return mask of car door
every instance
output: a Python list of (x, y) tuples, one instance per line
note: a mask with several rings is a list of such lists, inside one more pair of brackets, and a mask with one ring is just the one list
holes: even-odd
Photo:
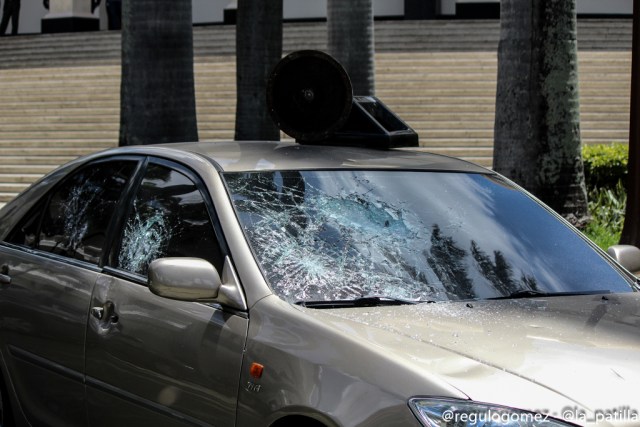
[(219, 305), (171, 300), (152, 294), (147, 286), (147, 271), (150, 261), (163, 257), (198, 257), (211, 262), (221, 274), (226, 254), (213, 221), (213, 211), (198, 179), (187, 169), (165, 161), (152, 160), (148, 165), (121, 225), (122, 230), (111, 254), (109, 265), (97, 280), (91, 300), (91, 313), (87, 327), (86, 372), (89, 425), (94, 426), (137, 425), (183, 426), (188, 425), (234, 426), (239, 377), (248, 324), (247, 313), (228, 309)]
[(0, 287), (0, 319), (1, 337), (0, 351), (24, 414), (32, 426), (86, 426), (84, 374), (84, 354), (86, 323), (93, 286), (100, 272), (98, 264), (104, 250), (112, 217), (138, 164), (135, 159), (116, 159), (96, 162), (81, 168), (62, 181), (21, 220), (0, 247), (0, 263), (4, 274), (11, 282)]

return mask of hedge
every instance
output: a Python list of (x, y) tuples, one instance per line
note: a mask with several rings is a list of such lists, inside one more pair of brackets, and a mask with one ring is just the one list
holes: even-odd
[(588, 191), (597, 188), (603, 188), (614, 189), (620, 181), (625, 182), (627, 174), (628, 150), (628, 145), (621, 143), (613, 143), (610, 144), (584, 145), (582, 151), (584, 164), (586, 184)]

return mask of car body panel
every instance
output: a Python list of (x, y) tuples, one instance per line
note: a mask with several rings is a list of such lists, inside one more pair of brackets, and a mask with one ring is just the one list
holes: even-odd
[[(122, 422), (161, 425), (205, 425), (228, 426), (234, 425), (238, 384), (247, 329), (248, 319), (244, 316), (228, 312), (219, 307), (193, 302), (176, 301), (153, 295), (147, 287), (127, 280), (103, 274), (98, 278), (90, 306), (104, 308), (103, 317), (99, 319), (93, 315), (89, 317), (87, 333), (86, 373), (88, 405), (91, 426), (112, 426)], [(125, 414), (117, 409), (125, 402), (130, 409)]]
[(334, 328), (315, 316), (310, 311), (289, 304), (272, 295), (259, 302), (251, 311), (251, 321), (244, 366), (254, 363), (264, 364), (264, 373), (260, 379), (252, 378), (246, 368), (242, 371), (238, 426), (269, 425), (280, 417), (288, 415), (305, 415), (321, 420), (328, 425), (369, 426), (420, 426), (408, 408), (404, 393), (408, 390), (427, 390), (436, 394), (467, 398), (464, 394), (427, 373), (418, 374), (390, 359), (383, 349), (372, 346), (367, 337), (354, 334), (345, 335), (342, 330)]
[[(640, 408), (640, 398), (628, 391), (640, 382), (640, 337), (637, 332), (640, 325), (640, 295), (636, 293), (611, 295), (593, 295), (509, 300), (427, 304), (389, 308), (316, 310), (313, 315), (323, 319), (323, 323), (339, 326), (348, 321), (350, 330), (361, 330), (373, 337), (384, 337), (391, 334), (399, 341), (393, 345), (383, 341), (379, 345), (395, 353), (394, 357), (424, 363), (429, 372), (437, 373), (443, 380), (468, 394), (471, 399), (525, 409), (548, 410), (557, 417), (565, 407), (578, 407), (587, 411), (608, 410), (624, 407)], [(463, 369), (465, 362), (456, 366), (453, 356), (445, 363), (435, 364), (429, 356), (431, 346), (448, 351), (466, 360), (467, 368)], [(482, 372), (477, 363), (497, 370), (500, 375), (485, 377), (473, 374)], [(537, 406), (522, 406), (527, 401)], [(486, 387), (487, 381), (496, 387)]]
[(418, 153), (407, 150), (378, 150), (349, 147), (328, 147), (259, 141), (249, 141), (247, 142), (223, 142), (212, 144), (173, 144), (172, 148), (181, 149), (198, 154), (214, 160), (219, 167), (226, 172), (269, 170), (303, 170), (314, 169), (318, 170), (339, 169), (400, 169), (442, 171), (459, 171), (463, 172), (493, 174), (487, 169), (465, 161), (445, 156), (427, 153)]
[[(640, 407), (640, 399), (628, 392), (640, 379), (640, 340), (636, 333), (640, 318), (638, 293), (623, 295), (566, 297), (526, 300), (444, 303), (409, 306), (319, 310), (294, 307), (275, 297), (267, 298), (254, 307), (247, 346), (247, 363), (257, 362), (266, 366), (263, 378), (256, 380), (243, 371), (239, 425), (253, 425), (264, 413), (280, 407), (274, 417), (293, 411), (310, 413), (330, 407), (337, 418), (352, 426), (411, 425), (406, 416), (406, 395), (468, 399), (539, 412), (555, 418), (564, 418), (582, 425), (610, 425), (584, 422), (570, 417), (585, 413), (585, 419), (597, 417), (598, 412)], [(377, 402), (375, 410), (370, 407), (370, 401)]]
[[(164, 159), (184, 167), (198, 177), (199, 189), (207, 191), (226, 245), (222, 288), (242, 289), (235, 309), (223, 302), (178, 301), (151, 294), (143, 277), (103, 265), (95, 266), (0, 241), (0, 267), (7, 266), (13, 282), (0, 288), (0, 357), (18, 422), (36, 425), (70, 426), (74, 425), (267, 426), (290, 416), (309, 417), (329, 427), (420, 426), (407, 401), (415, 397), (435, 397), (492, 403), (562, 417), (565, 408), (592, 413), (625, 405), (638, 409), (640, 402), (633, 393), (640, 382), (640, 298), (637, 293), (508, 300), (429, 303), (408, 306), (317, 309), (296, 305), (277, 297), (267, 283), (230, 200), (222, 173), (261, 170), (399, 170), (470, 173), (497, 176), (494, 172), (466, 162), (442, 156), (398, 150), (381, 151), (358, 148), (307, 146), (272, 141), (174, 144), (118, 148), (78, 159), (44, 178), (0, 210), (0, 239), (4, 241), (18, 222), (63, 177), (85, 163), (118, 156)], [(637, 425), (626, 421), (594, 421), (574, 419), (576, 425), (618, 426)], [(251, 369), (254, 363), (262, 365), (263, 371)], [(113, 239), (122, 234), (111, 229)]]
[[(5, 360), (10, 368), (11, 380), (22, 403), (23, 410), (29, 419), (37, 423), (47, 422), (51, 425), (68, 426), (86, 426), (86, 414), (83, 406), (76, 403), (84, 401), (84, 387), (83, 378), (86, 317), (89, 307), (92, 288), (99, 273), (91, 268), (77, 266), (42, 255), (37, 255), (3, 247), (1, 258), (2, 265), (7, 267), (12, 283), (1, 289), (0, 310), (0, 324), (2, 328), (1, 345)], [(52, 387), (41, 387), (45, 383)]]

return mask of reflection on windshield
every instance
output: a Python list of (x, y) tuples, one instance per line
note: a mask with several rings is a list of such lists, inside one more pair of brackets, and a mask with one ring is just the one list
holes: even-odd
[(603, 289), (629, 292), (631, 286), (577, 235), (527, 196), (492, 177), (473, 174), (382, 171), (304, 171), (300, 172), (263, 172), (224, 174), (240, 221), (268, 281), (276, 293), (290, 301), (351, 299), (369, 295), (381, 295), (393, 298), (428, 300), (453, 300), (498, 297), (525, 290), (552, 292)]

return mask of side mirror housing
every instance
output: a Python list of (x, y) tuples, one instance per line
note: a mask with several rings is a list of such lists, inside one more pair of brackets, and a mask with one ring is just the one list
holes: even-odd
[(640, 275), (640, 249), (631, 245), (615, 245), (608, 248), (607, 253), (615, 260), (627, 270), (635, 275)]
[(152, 293), (167, 298), (185, 301), (213, 300), (217, 298), (222, 284), (219, 274), (213, 265), (207, 261), (197, 258), (181, 258), (162, 258), (152, 261), (149, 266), (148, 275), (148, 285)]

